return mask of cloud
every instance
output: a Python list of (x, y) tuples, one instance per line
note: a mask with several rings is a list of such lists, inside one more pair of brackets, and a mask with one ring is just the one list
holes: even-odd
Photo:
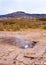
[(24, 0), (15, 0), (13, 1), (20, 2), (24, 2)]
[(23, 11), (31, 13), (46, 13), (46, 0), (0, 0), (0, 14), (10, 13), (16, 11)]
[(1, 14), (0, 12), (1, 16), (2, 14), (6, 14), (10, 13), (15, 12), (15, 10), (11, 8), (6, 8), (8, 9), (4, 9), (0, 10)]
[(11, 13), (15, 11), (13, 9), (9, 9), (5, 11), (7, 11), (7, 13)]

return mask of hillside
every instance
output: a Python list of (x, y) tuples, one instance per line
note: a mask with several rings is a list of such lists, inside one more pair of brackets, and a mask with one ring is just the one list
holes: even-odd
[(6, 19), (0, 20), (0, 31), (14, 31), (27, 29), (40, 29), (38, 28), (42, 29), (46, 29), (46, 18), (10, 18)]

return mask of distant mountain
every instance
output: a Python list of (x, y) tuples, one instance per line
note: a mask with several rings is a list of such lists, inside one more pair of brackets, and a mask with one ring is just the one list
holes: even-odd
[(46, 14), (31, 14), (20, 11), (16, 12), (15, 12), (8, 14), (4, 15), (0, 15), (0, 18), (32, 18), (30, 17), (35, 18), (33, 17), (37, 18), (41, 18), (46, 17)]

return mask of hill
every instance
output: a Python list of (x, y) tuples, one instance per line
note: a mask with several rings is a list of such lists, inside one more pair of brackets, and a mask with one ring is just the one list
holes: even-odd
[(42, 18), (46, 17), (46, 14), (33, 14), (27, 13), (20, 11), (16, 11), (18, 12), (15, 12), (3, 15), (0, 15), (0, 19), (3, 18), (32, 18), (30, 17), (35, 18)]

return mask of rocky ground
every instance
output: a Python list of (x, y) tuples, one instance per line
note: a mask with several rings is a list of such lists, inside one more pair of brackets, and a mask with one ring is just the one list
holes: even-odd
[[(19, 31), (15, 32), (0, 32), (0, 65), (46, 65), (46, 30), (27, 30), (25, 31), (21, 31), (17, 32)], [(29, 40), (33, 41), (37, 41), (38, 43), (32, 48), (28, 48), (24, 49), (20, 48), (17, 46), (13, 45), (13, 42), (16, 38)]]

